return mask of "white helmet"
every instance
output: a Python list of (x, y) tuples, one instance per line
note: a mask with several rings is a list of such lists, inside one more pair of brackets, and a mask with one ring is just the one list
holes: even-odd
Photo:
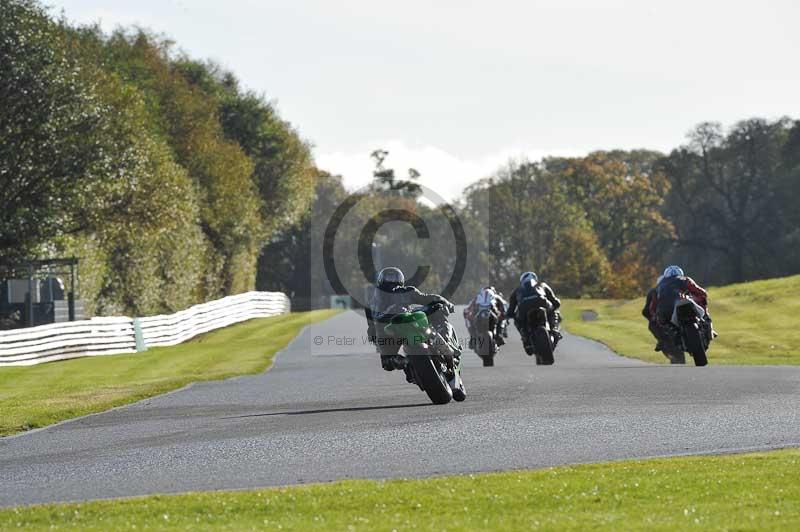
[(538, 276), (533, 272), (524, 272), (520, 277), (520, 285), (523, 285), (531, 281), (535, 281), (534, 282), (538, 281)]

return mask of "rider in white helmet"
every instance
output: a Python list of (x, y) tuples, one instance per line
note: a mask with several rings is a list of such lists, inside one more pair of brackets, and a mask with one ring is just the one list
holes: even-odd
[(465, 308), (463, 313), (466, 327), (470, 336), (470, 348), (474, 348), (475, 337), (474, 324), (475, 315), (480, 307), (491, 307), (492, 311), (495, 315), (497, 322), (495, 336), (498, 347), (505, 344), (504, 336), (508, 336), (505, 330), (506, 322), (506, 311), (508, 304), (503, 297), (502, 293), (496, 290), (494, 286), (486, 286), (481, 289)]

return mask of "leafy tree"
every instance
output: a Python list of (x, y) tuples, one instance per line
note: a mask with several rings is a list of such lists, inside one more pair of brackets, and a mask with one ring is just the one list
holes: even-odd
[(661, 213), (663, 199), (669, 189), (669, 183), (665, 175), (654, 167), (659, 154), (651, 152), (596, 152), (581, 158), (546, 160), (545, 166), (566, 184), (568, 199), (583, 210), (615, 272), (615, 283), (611, 291), (614, 296), (632, 296), (651, 286), (657, 275), (657, 265), (664, 247), (673, 240), (673, 226)]
[(609, 287), (618, 274), (611, 275), (609, 263), (598, 242), (595, 233), (586, 226), (579, 225), (561, 230), (559, 237), (554, 243), (548, 257), (548, 266), (545, 271), (546, 281), (563, 295), (569, 297), (596, 297), (606, 295), (611, 291)]
[(200, 88), (217, 103), (220, 123), (227, 138), (238, 143), (246, 154), (253, 160), (255, 166), (252, 178), (258, 188), (261, 205), (261, 217), (267, 241), (277, 230), (293, 225), (305, 213), (313, 199), (314, 182), (317, 171), (313, 163), (309, 146), (292, 126), (280, 117), (273, 104), (253, 91), (243, 90), (235, 75), (210, 62), (199, 62), (186, 57), (182, 57), (173, 63), (173, 68), (194, 85)]
[(415, 168), (408, 168), (408, 179), (403, 180), (396, 177), (394, 169), (384, 167), (384, 163), (389, 154), (388, 150), (378, 149), (369, 154), (375, 163), (375, 169), (373, 172), (375, 190), (380, 191), (397, 194), (412, 198), (418, 197), (422, 191), (420, 186), (416, 181), (421, 175)]
[(676, 253), (700, 278), (718, 282), (735, 282), (789, 272), (784, 266), (785, 250), (781, 240), (788, 230), (786, 222), (791, 219), (790, 211), (780, 198), (781, 189), (792, 181), (785, 172), (787, 161), (791, 167), (791, 149), (786, 149), (791, 123), (785, 119), (772, 122), (761, 119), (752, 119), (737, 123), (726, 135), (719, 123), (702, 123), (689, 134), (689, 144), (674, 151), (662, 162), (673, 188), (667, 205), (667, 213), (676, 223), (678, 249)]
[(325, 273), (319, 260), (321, 235), (335, 210), (346, 197), (346, 192), (341, 182), (341, 177), (331, 175), (326, 172), (317, 172), (313, 203), (300, 222), (278, 233), (263, 250), (258, 270), (257, 285), (258, 290), (273, 290), (286, 292), (292, 300), (294, 309), (301, 310), (328, 306), (327, 297), (333, 293), (326, 281)]
[(82, 74), (93, 88), (95, 98), (104, 102), (113, 120), (106, 133), (113, 142), (136, 156), (127, 172), (117, 180), (125, 184), (117, 207), (97, 224), (69, 238), (55, 240), (61, 254), (73, 254), (82, 257), (82, 297), (86, 298), (89, 311), (104, 314), (130, 313), (138, 315), (175, 311), (197, 302), (200, 296), (205, 251), (209, 244), (199, 227), (199, 199), (194, 186), (186, 171), (175, 162), (172, 152), (162, 139), (149, 130), (149, 114), (140, 91), (123, 81), (112, 71), (96, 67), (97, 41), (93, 32), (65, 30), (72, 34), (73, 51), (83, 62)]
[(119, 143), (113, 132), (117, 124), (108, 106), (96, 97), (79, 61), (70, 52), (74, 44), (37, 3), (29, 0), (2, 0), (0, 25), (0, 178), (0, 259), (11, 260), (35, 253), (54, 236), (78, 233), (100, 223), (118, 209), (131, 182), (124, 178), (135, 168), (141, 153), (129, 145)]
[(309, 147), (292, 126), (280, 118), (272, 105), (252, 92), (243, 92), (234, 83), (226, 92), (220, 109), (221, 123), (227, 137), (238, 142), (244, 151), (255, 163), (253, 179), (257, 187), (261, 205), (260, 210), (266, 238), (281, 228), (295, 224), (308, 209), (313, 198), (314, 182), (317, 171), (313, 163)]
[(563, 181), (548, 173), (543, 165), (528, 162), (518, 163), (512, 161), (493, 177), (470, 189), (467, 196), (465, 212), (479, 219), (481, 224), (489, 228), (487, 257), (490, 263), (490, 281), (509, 291), (516, 287), (520, 272), (533, 269), (564, 295), (598, 295), (602, 293), (609, 267), (603, 253), (598, 247), (597, 240), (580, 207), (570, 202)]
[(141, 31), (131, 34), (118, 31), (108, 39), (105, 48), (108, 64), (125, 80), (143, 92), (159, 134), (163, 135), (174, 152), (178, 163), (186, 169), (200, 191), (200, 222), (204, 233), (213, 246), (213, 252), (207, 254), (207, 270), (203, 286), (205, 299), (252, 289), (255, 282), (255, 261), (264, 238), (264, 229), (260, 215), (260, 203), (252, 176), (255, 165), (236, 142), (226, 139), (218, 114), (218, 101), (197, 90), (178, 68), (173, 68), (169, 42), (158, 40)]
[(786, 140), (781, 149), (781, 161), (777, 187), (778, 206), (785, 229), (780, 232), (781, 236), (778, 246), (782, 251), (782, 273), (792, 273), (800, 271), (800, 211), (797, 207), (800, 203), (800, 121), (793, 121), (787, 135)]

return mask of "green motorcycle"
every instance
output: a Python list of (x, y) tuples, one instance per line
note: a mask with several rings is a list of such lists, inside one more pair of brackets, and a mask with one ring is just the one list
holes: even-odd
[(446, 306), (439, 302), (424, 306), (413, 306), (393, 315), (390, 321), (384, 328), (386, 334), (398, 340), (401, 344), (407, 360), (405, 370), (409, 381), (417, 384), (429, 397), (434, 404), (447, 404), (453, 399), (457, 401), (465, 400), (466, 394), (461, 377), (461, 366), (460, 351), (457, 338), (449, 323), (443, 318), (434, 321), (440, 322), (434, 326), (428, 318), (435, 313), (446, 316), (449, 311)]

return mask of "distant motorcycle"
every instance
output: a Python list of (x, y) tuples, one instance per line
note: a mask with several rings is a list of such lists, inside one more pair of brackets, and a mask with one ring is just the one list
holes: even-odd
[(558, 330), (558, 325), (561, 319), (560, 314), (556, 313), (556, 328), (552, 330), (547, 315), (547, 309), (543, 307), (539, 307), (529, 310), (526, 317), (526, 329), (528, 338), (523, 341), (526, 353), (530, 356), (535, 356), (537, 365), (550, 365), (554, 364), (554, 351), (560, 338), (560, 334)]
[(480, 306), (477, 311), (474, 320), (474, 329), (476, 336), (472, 339), (471, 346), (477, 355), (482, 359), (484, 368), (494, 366), (494, 358), (499, 351), (499, 347), (496, 338), (497, 322), (498, 318), (495, 314), (490, 306)]
[[(421, 390), (425, 392), (434, 404), (446, 404), (452, 400), (465, 401), (466, 395), (461, 376), (461, 363), (455, 347), (446, 339), (456, 334), (444, 317), (452, 311), (440, 302), (422, 306), (414, 305), (403, 309), (394, 315), (384, 329), (387, 334), (401, 342), (407, 361), (405, 369), (407, 380), (418, 385)], [(430, 317), (437, 313), (439, 317), (431, 322)]]
[(677, 301), (673, 311), (671, 321), (663, 326), (670, 341), (664, 349), (673, 364), (685, 364), (685, 352), (689, 353), (693, 358), (696, 366), (704, 366), (708, 364), (707, 351), (714, 336), (712, 325), (704, 309), (690, 298), (685, 298)]

